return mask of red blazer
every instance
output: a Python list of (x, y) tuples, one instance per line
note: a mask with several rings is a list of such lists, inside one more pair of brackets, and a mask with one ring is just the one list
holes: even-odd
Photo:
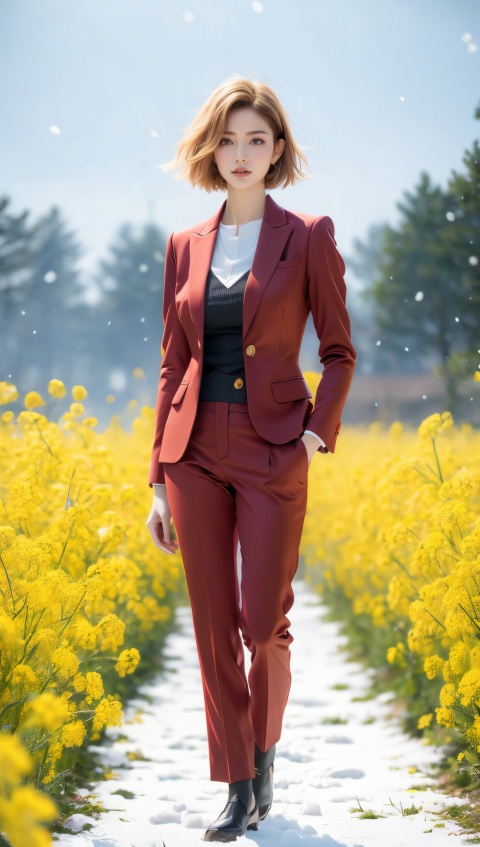
[[(246, 283), (243, 305), (244, 362), (249, 414), (258, 434), (273, 443), (284, 443), (301, 435), (306, 426), (321, 437), (327, 446), (317, 448), (322, 452), (333, 452), (341, 424), (340, 418), (353, 377), (356, 355), (350, 336), (350, 323), (346, 305), (345, 264), (336, 247), (333, 222), (331, 217), (302, 214), (284, 209), (267, 193), (263, 219), (251, 270)], [(205, 289), (225, 200), (214, 216), (192, 227), (170, 234), (167, 244), (164, 281), (162, 358), (156, 405), (156, 426), (148, 485), (165, 482), (163, 463), (179, 461), (187, 446), (196, 415), (203, 363), (203, 330)], [(324, 370), (314, 400), (298, 364), (300, 347), (310, 310), (319, 340), (319, 358)]]

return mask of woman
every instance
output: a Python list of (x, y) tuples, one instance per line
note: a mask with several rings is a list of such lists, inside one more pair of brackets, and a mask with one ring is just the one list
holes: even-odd
[[(164, 334), (149, 485), (154, 487), (154, 500), (147, 523), (157, 548), (173, 554), (180, 545), (190, 599), (205, 700), (211, 780), (228, 782), (228, 803), (205, 832), (204, 841), (233, 841), (266, 817), (272, 804), (274, 757), (291, 684), (289, 611), (293, 603), (292, 579), (295, 575), (306, 508), (308, 467), (315, 452), (334, 452), (342, 411), (353, 376), (356, 354), (350, 338), (343, 259), (337, 251), (332, 218), (291, 212), (279, 206), (265, 190), (294, 183), (305, 176), (297, 165), (303, 156), (293, 139), (285, 111), (270, 86), (235, 74), (219, 86), (200, 108), (167, 168), (183, 165), (181, 176), (208, 191), (227, 191), (227, 198), (212, 218), (168, 236), (163, 307)], [(319, 357), (324, 369), (314, 401), (297, 362), (309, 310), (319, 338)], [(252, 656), (247, 682), (242, 639)], [(237, 573), (237, 543), (240, 549), (241, 575)], [(178, 540), (172, 539), (170, 524), (172, 517)]]

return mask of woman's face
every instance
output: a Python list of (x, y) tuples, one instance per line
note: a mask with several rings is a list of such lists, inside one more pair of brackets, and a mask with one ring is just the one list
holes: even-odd
[[(272, 162), (276, 162), (284, 148), (285, 141), (281, 138), (275, 143), (272, 130), (264, 118), (252, 107), (239, 107), (232, 110), (228, 117), (225, 131), (213, 154), (219, 172), (226, 182), (228, 187), (243, 190), (248, 189), (259, 182), (264, 183), (265, 176)], [(238, 168), (242, 168), (249, 172), (240, 177), (233, 172)]]

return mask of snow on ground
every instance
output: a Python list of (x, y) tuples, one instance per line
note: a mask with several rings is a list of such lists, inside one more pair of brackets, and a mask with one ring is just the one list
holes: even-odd
[[(274, 781), (274, 804), (268, 817), (235, 844), (264, 847), (442, 847), (464, 843), (457, 824), (441, 821), (436, 813), (446, 805), (460, 801), (432, 791), (428, 769), (439, 757), (439, 751), (403, 734), (396, 718), (392, 718), (391, 695), (356, 701), (366, 693), (368, 673), (341, 650), (346, 640), (339, 633), (339, 625), (325, 620), (326, 609), (303, 581), (294, 580), (295, 602), (289, 614), (294, 641), (291, 648), (292, 686), (277, 754)], [(226, 784), (209, 780), (206, 728), (200, 676), (189, 607), (178, 610), (180, 632), (170, 635), (166, 647), (166, 671), (153, 682), (140, 687), (137, 699), (126, 706), (124, 726), (107, 730), (108, 742), (96, 748), (115, 773), (115, 778), (97, 784), (94, 790), (106, 810), (87, 833), (78, 832), (93, 819), (76, 814), (66, 823), (77, 834), (57, 836), (59, 847), (188, 847), (202, 843), (203, 831), (219, 814), (226, 802)], [(377, 819), (362, 819), (351, 810), (360, 803), (363, 809), (385, 816)], [(423, 807), (418, 814), (402, 815), (402, 808)]]

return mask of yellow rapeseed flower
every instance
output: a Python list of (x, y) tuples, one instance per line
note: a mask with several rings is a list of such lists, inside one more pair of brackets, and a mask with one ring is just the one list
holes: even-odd
[(34, 391), (30, 391), (25, 395), (24, 402), (25, 407), (30, 411), (37, 407), (45, 405), (44, 400), (38, 392)]
[(448, 411), (446, 411), (442, 413), (441, 417), (442, 421), (440, 429), (442, 430), (442, 431), (447, 429), (453, 427), (453, 419), (451, 413)]
[(86, 398), (88, 393), (86, 389), (83, 385), (75, 385), (72, 389), (72, 395), (75, 401), (81, 402)]
[(20, 663), (13, 669), (10, 680), (10, 684), (12, 687), (16, 687), (24, 691), (33, 691), (37, 689), (39, 682), (37, 675), (29, 665)]
[(423, 714), (418, 720), (417, 723), (417, 728), (419, 729), (423, 729), (429, 727), (431, 723), (433, 717), (433, 713)]
[(389, 428), (389, 433), (393, 438), (397, 438), (404, 433), (404, 424), (400, 421), (397, 420), (392, 423)]
[(476, 382), (480, 383), (480, 371), (476, 371), (473, 376), (473, 378)]
[(462, 677), (458, 684), (458, 692), (460, 696), (460, 701), (463, 706), (467, 706), (473, 702), (477, 705), (480, 699), (480, 668), (475, 667), (465, 673)]
[(4, 793), (8, 790), (8, 786), (19, 784), (23, 778), (33, 770), (33, 762), (26, 749), (18, 736), (3, 732), (0, 732), (0, 759), (2, 766), (0, 770), (0, 794)]
[(63, 647), (59, 647), (53, 652), (51, 658), (52, 664), (58, 677), (63, 680), (74, 677), (78, 670), (79, 666), (79, 660), (72, 647), (65, 648)]
[(124, 640), (125, 624), (117, 615), (110, 613), (103, 618), (95, 628), (100, 649), (103, 653), (110, 649), (115, 653)]
[(73, 686), (76, 692), (80, 692), (85, 690), (86, 686), (86, 679), (81, 673), (77, 673), (73, 680)]
[(435, 708), (436, 715), (436, 719), (437, 723), (446, 727), (452, 727), (455, 725), (454, 720), (454, 714), (452, 709), (443, 706)]
[(423, 420), (418, 429), (418, 433), (421, 438), (435, 438), (441, 425), (441, 418), (439, 413), (434, 413)]
[(1, 419), (4, 423), (9, 423), (15, 418), (14, 414), (11, 410), (7, 410), (9, 411), (6, 411), (2, 414)]
[(44, 828), (43, 824), (53, 822), (58, 816), (58, 810), (52, 799), (32, 786), (27, 785), (14, 788), (9, 799), (0, 798), (0, 818), (2, 822), (2, 829), (6, 834), (13, 847), (51, 847), (52, 843), (50, 833)]
[(0, 551), (8, 548), (12, 546), (13, 542), (17, 535), (16, 531), (13, 526), (5, 525), (0, 527)]
[(85, 678), (86, 702), (90, 704), (104, 695), (104, 688), (101, 675), (96, 672), (86, 672)]
[(24, 724), (25, 728), (42, 728), (49, 732), (53, 732), (64, 724), (69, 718), (69, 709), (66, 701), (57, 697), (51, 692), (45, 691), (33, 700), (30, 704)]
[(8, 403), (13, 402), (18, 398), (19, 394), (17, 389), (15, 385), (6, 381), (0, 381), (0, 406)]
[(424, 661), (424, 670), (426, 675), (428, 679), (434, 679), (438, 673), (442, 668), (444, 663), (442, 659), (437, 655), (433, 655), (435, 656), (427, 657)]
[(66, 747), (82, 746), (86, 733), (86, 728), (82, 720), (76, 720), (64, 725), (62, 732), (62, 744)]
[(442, 688), (439, 696), (440, 702), (442, 706), (453, 706), (455, 702), (455, 686), (451, 683), (446, 683)]
[(82, 403), (80, 402), (73, 402), (75, 403), (71, 403), (69, 408), (72, 416), (76, 416), (84, 414), (84, 407)]
[(50, 395), (57, 399), (62, 398), (66, 393), (66, 389), (64, 384), (61, 380), (57, 379), (51, 379), (48, 384), (48, 391)]
[(400, 667), (406, 667), (405, 652), (405, 648), (404, 643), (398, 642), (396, 646), (391, 647), (387, 649), (386, 657), (388, 662), (391, 664), (397, 665)]
[(115, 699), (112, 695), (108, 695), (107, 697), (102, 699), (95, 709), (95, 714), (93, 720), (93, 728), (96, 733), (105, 726), (121, 726), (122, 722), (123, 714), (120, 701)]
[(126, 649), (121, 652), (115, 665), (115, 669), (118, 673), (120, 677), (124, 677), (126, 674), (130, 674), (134, 672), (140, 660), (140, 652), (135, 648), (129, 648), (131, 649)]

